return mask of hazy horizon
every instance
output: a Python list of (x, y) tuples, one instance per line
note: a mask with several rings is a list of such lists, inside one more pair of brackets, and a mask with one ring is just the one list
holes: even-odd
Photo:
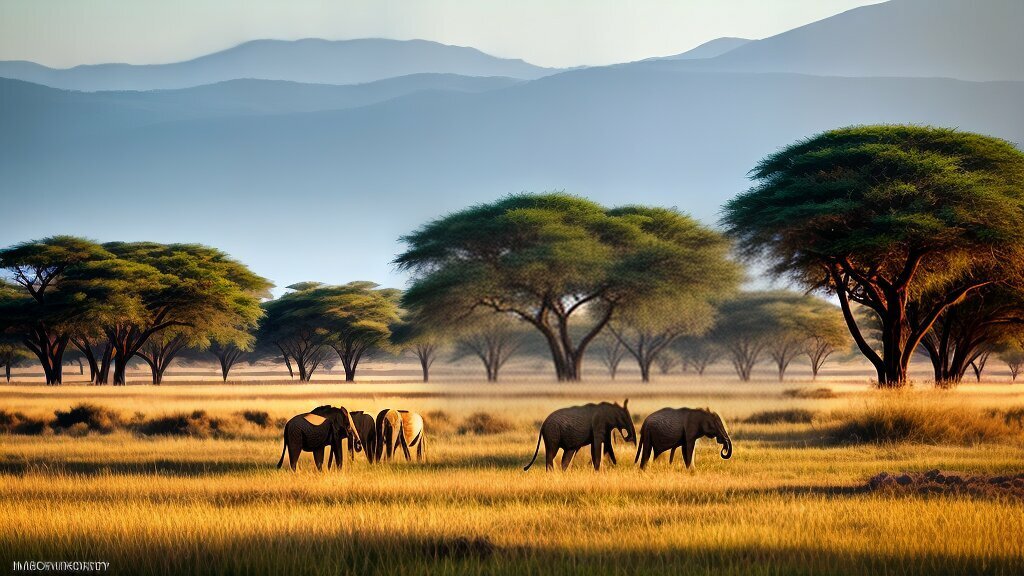
[(475, 48), (498, 57), (520, 59), (539, 66), (556, 67), (606, 65), (680, 53), (719, 37), (764, 38), (864, 5), (875, 4), (880, 0), (790, 0), (768, 3), (757, 0), (619, 3), (606, 1), (580, 4), (566, 0), (555, 2), (536, 0), (505, 5), (437, 0), (413, 4), (390, 1), (350, 0), (327, 5), (315, 2), (278, 3), (234, 0), (212, 4), (192, 1), (172, 4), (149, 1), (128, 2), (113, 0), (86, 3), (57, 0), (30, 2), (0, 0), (0, 60), (25, 60), (57, 68), (100, 63), (154, 64), (184, 61), (260, 39), (295, 40), (305, 38), (336, 40), (379, 38), (400, 40), (419, 39)]

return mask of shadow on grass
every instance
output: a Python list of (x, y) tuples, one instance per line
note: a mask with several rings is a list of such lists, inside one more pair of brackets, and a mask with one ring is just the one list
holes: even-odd
[(111, 562), (111, 573), (124, 574), (411, 574), (651, 574), (679, 575), (698, 574), (870, 574), (889, 573), (912, 574), (1018, 574), (1023, 562), (1017, 557), (992, 554), (980, 557), (963, 554), (927, 553), (912, 554), (823, 549), (810, 546), (724, 546), (715, 548), (685, 547), (657, 549), (590, 550), (586, 541), (579, 542), (579, 550), (555, 548), (540, 542), (529, 545), (503, 546), (483, 534), (419, 536), (403, 535), (386, 536), (357, 534), (320, 535), (315, 533), (223, 535), (209, 542), (199, 533), (171, 543), (164, 540), (120, 540), (107, 536), (100, 530), (82, 537), (33, 539), (14, 533), (0, 549), (0, 562), (45, 558), (89, 558)]

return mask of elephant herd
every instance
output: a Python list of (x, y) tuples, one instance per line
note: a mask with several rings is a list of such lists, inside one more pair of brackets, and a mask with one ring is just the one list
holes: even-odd
[(416, 448), (417, 461), (422, 461), (425, 453), (425, 435), (423, 418), (419, 414), (406, 410), (384, 409), (374, 417), (363, 411), (349, 411), (345, 408), (326, 405), (316, 408), (308, 413), (296, 415), (287, 422), (284, 429), (282, 455), (277, 467), (281, 469), (286, 453), (289, 458), (290, 467), (294, 471), (302, 451), (312, 452), (317, 469), (321, 471), (325, 449), (329, 447), (328, 469), (332, 468), (332, 461), (336, 460), (339, 470), (343, 464), (342, 441), (347, 440), (350, 457), (354, 459), (356, 452), (364, 451), (369, 463), (391, 460), (400, 447), (407, 461), (411, 459), (410, 448)]
[[(594, 469), (599, 471), (604, 457), (617, 464), (611, 436), (617, 431), (624, 440), (636, 446), (635, 462), (645, 469), (650, 459), (669, 450), (672, 463), (677, 448), (681, 448), (685, 466), (691, 468), (696, 443), (699, 438), (714, 438), (722, 447), (720, 454), (723, 459), (730, 459), (733, 451), (732, 442), (721, 416), (707, 409), (664, 408), (649, 415), (642, 424), (638, 441), (626, 399), (622, 404), (605, 402), (564, 408), (552, 412), (542, 423), (533, 459), (523, 469), (528, 470), (535, 463), (543, 442), (546, 470), (552, 470), (557, 452), (562, 450), (561, 469), (567, 469), (578, 451), (589, 445)], [(354, 458), (355, 452), (364, 451), (370, 464), (391, 459), (401, 447), (407, 461), (411, 459), (410, 448), (416, 448), (417, 462), (424, 458), (425, 433), (423, 417), (412, 411), (386, 409), (373, 416), (361, 411), (350, 412), (343, 407), (321, 406), (309, 413), (297, 415), (287, 422), (284, 430), (283, 449), (278, 468), (282, 467), (285, 455), (289, 456), (291, 469), (295, 471), (300, 452), (312, 452), (317, 469), (322, 469), (324, 450), (330, 446), (329, 470), (334, 459), (342, 466), (342, 441), (347, 439), (350, 457)]]

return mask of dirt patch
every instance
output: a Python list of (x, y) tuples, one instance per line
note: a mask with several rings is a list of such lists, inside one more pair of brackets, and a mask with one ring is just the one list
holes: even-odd
[(819, 388), (797, 388), (787, 389), (782, 392), (783, 397), (803, 399), (828, 399), (837, 398), (838, 396), (832, 389), (824, 387)]
[(1024, 473), (1000, 475), (972, 475), (935, 469), (924, 473), (912, 473), (892, 474), (883, 472), (871, 478), (866, 485), (869, 492), (881, 492), (929, 494), (951, 494), (978, 497), (995, 498), (1006, 497), (1024, 500)]
[(485, 412), (476, 412), (467, 417), (463, 422), (458, 429), (458, 433), (462, 435), (468, 434), (481, 435), (487, 435), (498, 434), (510, 431), (514, 429), (514, 424), (510, 421), (504, 418)]

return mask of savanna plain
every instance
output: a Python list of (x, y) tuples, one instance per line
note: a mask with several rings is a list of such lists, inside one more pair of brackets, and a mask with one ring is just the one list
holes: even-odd
[[(873, 389), (865, 376), (837, 372), (822, 379), (778, 383), (766, 378), (743, 384), (722, 372), (706, 376), (672, 374), (645, 385), (627, 378), (614, 382), (593, 378), (577, 384), (555, 384), (538, 378), (514, 377), (497, 385), (441, 376), (429, 384), (390, 380), (347, 383), (242, 382), (223, 385), (175, 380), (161, 386), (113, 387), (16, 385), (0, 386), (0, 407), (26, 421), (51, 422), (55, 413), (87, 401), (93, 420), (55, 432), (49, 423), (36, 434), (0, 435), (0, 559), (8, 568), (15, 561), (110, 561), (110, 573), (327, 574), (846, 574), (1011, 574), (1024, 572), (1024, 451), (1024, 386), (1000, 379), (942, 391), (922, 384), (894, 394)], [(634, 463), (635, 448), (616, 437), (618, 464), (594, 473), (588, 453), (581, 452), (568, 472), (544, 472), (543, 457), (526, 473), (541, 420), (556, 407), (627, 398), (638, 430), (644, 416), (664, 406), (710, 407), (724, 417), (736, 446), (732, 459), (723, 461), (713, 440), (699, 441), (693, 470), (663, 455), (643, 472)], [(408, 408), (424, 414), (427, 432), (425, 461), (369, 464), (363, 454), (345, 455), (343, 470), (317, 472), (310, 454), (303, 453), (297, 474), (278, 467), (283, 419), (326, 403), (374, 412), (384, 408)], [(935, 469), (965, 477), (994, 478), (1009, 490), (975, 491), (869, 482), (880, 473), (924, 473)], [(174, 434), (160, 434), (158, 422), (171, 421)]]

